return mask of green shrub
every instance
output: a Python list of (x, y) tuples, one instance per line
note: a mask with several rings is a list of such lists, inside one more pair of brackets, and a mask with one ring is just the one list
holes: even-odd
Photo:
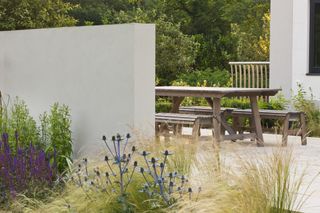
[[(262, 109), (278, 110), (282, 110), (286, 109), (288, 102), (284, 97), (282, 94), (279, 94), (272, 98), (271, 98), (269, 102), (264, 101), (263, 99), (259, 99), (258, 102), (259, 108)], [(222, 98), (222, 99), (221, 103), (222, 107), (235, 108), (243, 109), (247, 109), (251, 107), (249, 98)]]
[(24, 101), (19, 99), (20, 98), (15, 98), (12, 105), (9, 106), (4, 104), (4, 101), (2, 104), (0, 116), (0, 128), (1, 133), (8, 132), (10, 140), (9, 142), (10, 146), (16, 150), (18, 147), (23, 148), (27, 148), (31, 143), (35, 146), (39, 148), (45, 148), (39, 137), (39, 132), (37, 127), (36, 122), (30, 114), (27, 106)]
[(65, 169), (69, 168), (69, 164), (71, 163), (72, 148), (71, 127), (71, 123), (70, 112), (69, 108), (65, 105), (60, 105), (56, 102), (51, 108), (50, 114), (44, 113), (40, 116), (41, 125), (40, 130), (41, 128), (41, 138), (46, 145), (46, 151), (51, 153), (56, 152), (56, 160), (58, 171), (61, 172), (65, 171)]
[[(259, 108), (261, 109), (278, 110), (282, 110), (286, 109), (288, 102), (281, 93), (274, 97), (269, 100), (269, 102), (264, 101), (263, 99), (259, 99), (258, 102)], [(251, 108), (250, 102), (249, 98), (231, 98), (233, 99), (227, 98), (223, 98), (222, 101), (222, 107), (228, 108), (232, 108), (247, 109)], [(268, 128), (275, 127), (279, 127), (279, 123), (275, 120), (271, 119), (263, 119), (262, 122), (263, 127)], [(244, 123), (248, 126), (249, 124), (249, 120), (245, 118)]]
[[(307, 93), (301, 84), (298, 84), (298, 89), (297, 94), (293, 96), (292, 101), (293, 99), (293, 106), (294, 106), (296, 110), (302, 111), (306, 113), (308, 130), (310, 131), (310, 136), (320, 136), (320, 108), (315, 104), (313, 95), (311, 89), (310, 90), (310, 94)], [(307, 97), (309, 96), (310, 98)]]
[(172, 107), (172, 104), (170, 100), (168, 99), (162, 98), (158, 98), (156, 101), (156, 106), (155, 104), (156, 109), (155, 109), (157, 113), (160, 112), (169, 112)]
[(186, 82), (187, 85), (192, 86), (199, 86), (220, 87), (225, 87), (230, 85), (230, 73), (226, 70), (221, 70), (215, 69), (215, 70), (208, 68), (207, 69), (194, 71), (188, 73), (184, 73), (179, 76), (178, 81), (181, 81)]
[(68, 162), (71, 162), (72, 148), (71, 128), (70, 109), (65, 105), (60, 106), (57, 102), (51, 108), (50, 114), (44, 113), (40, 116), (40, 126), (38, 126), (36, 120), (30, 115), (29, 110), (25, 102), (17, 97), (14, 100), (12, 104), (8, 100), (7, 103), (1, 99), (0, 114), (0, 133), (8, 133), (9, 137), (9, 144), (13, 151), (17, 150), (18, 147), (23, 149), (28, 148), (31, 143), (35, 147), (46, 151), (46, 153), (54, 153), (56, 158), (56, 162), (59, 172), (62, 172), (68, 168)]

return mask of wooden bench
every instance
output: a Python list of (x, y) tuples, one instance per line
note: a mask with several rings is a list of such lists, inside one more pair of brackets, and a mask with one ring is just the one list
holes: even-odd
[[(181, 106), (183, 107), (179, 107), (179, 113), (189, 114), (200, 115), (211, 115), (213, 114), (213, 110), (211, 107), (203, 106)], [(232, 115), (233, 114), (231, 114), (234, 109), (235, 108), (221, 108), (221, 117), (222, 121), (225, 121), (225, 122), (222, 122), (221, 129), (221, 135), (225, 135), (225, 131), (227, 130), (228, 132), (228, 126), (227, 128), (226, 123), (226, 119)], [(200, 127), (205, 128), (212, 128), (212, 123), (208, 124), (210, 125), (203, 125)], [(229, 130), (230, 132), (230, 129)]]
[[(212, 115), (213, 113), (213, 109), (211, 107), (201, 106), (181, 106), (183, 107), (179, 107), (179, 113), (187, 114), (202, 115)], [(231, 113), (233, 110), (233, 108), (221, 108), (221, 112), (226, 115), (231, 115)]]
[(168, 137), (169, 130), (167, 127), (173, 126), (173, 133), (176, 134), (181, 134), (181, 126), (183, 125), (187, 125), (192, 126), (192, 135), (193, 139), (198, 140), (198, 138), (200, 134), (200, 130), (201, 126), (206, 125), (212, 125), (212, 116), (204, 115), (183, 114), (177, 113), (156, 113), (155, 118), (155, 124), (156, 136), (159, 137), (159, 135), (164, 133), (165, 131), (165, 137)]
[[(307, 139), (306, 120), (305, 113), (297, 111), (277, 110), (259, 110), (261, 119), (272, 119), (279, 120), (283, 122), (282, 131), (282, 145), (285, 146), (287, 145), (288, 135), (300, 135), (301, 137), (301, 141), (302, 145), (306, 145), (307, 143)], [(251, 109), (236, 109), (232, 111), (233, 123), (234, 130), (241, 131), (245, 129), (241, 124), (240, 119), (244, 117), (251, 118), (252, 114)], [(298, 121), (299, 123), (298, 131), (290, 130), (289, 131), (290, 122), (292, 122), (293, 121)], [(252, 131), (254, 124), (250, 118), (250, 128), (249, 126), (250, 131)]]

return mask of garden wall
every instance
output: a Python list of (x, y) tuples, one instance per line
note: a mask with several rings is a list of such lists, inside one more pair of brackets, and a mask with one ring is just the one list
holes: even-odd
[(108, 137), (117, 132), (124, 133), (136, 131), (149, 137), (154, 135), (154, 111), (155, 95), (154, 91), (155, 67), (155, 26), (151, 24), (124, 24), (117, 25), (59, 28), (0, 32), (0, 91), (11, 96), (18, 96), (25, 100), (30, 109), (31, 114), (37, 117), (41, 113), (47, 110), (55, 102), (67, 104), (71, 109), (73, 122), (72, 127), (76, 154), (86, 150), (97, 151), (102, 143), (100, 139), (103, 133)]

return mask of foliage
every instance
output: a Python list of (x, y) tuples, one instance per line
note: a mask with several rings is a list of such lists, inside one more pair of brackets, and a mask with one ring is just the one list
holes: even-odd
[(29, 29), (40, 28), (55, 27), (72, 26), (76, 24), (76, 20), (67, 14), (67, 13), (76, 7), (70, 3), (66, 3), (61, 0), (0, 0), (0, 30), (12, 30)]
[(172, 106), (171, 102), (167, 99), (163, 98), (157, 98), (155, 106), (156, 109), (155, 109), (157, 113), (160, 112), (169, 112)]
[(177, 78), (180, 73), (191, 71), (200, 45), (196, 42), (194, 37), (181, 33), (180, 24), (171, 22), (167, 16), (163, 14), (158, 14), (156, 10), (146, 11), (139, 8), (131, 11), (121, 11), (115, 14), (112, 20), (105, 20), (106, 23), (154, 23), (156, 24), (156, 73), (159, 80), (159, 85), (168, 85)]
[(158, 6), (159, 10), (171, 17), (176, 23), (181, 23), (183, 32), (189, 35), (194, 35), (201, 45), (199, 53), (197, 56), (196, 65), (196, 69), (203, 70), (207, 68), (217, 68), (222, 69), (227, 68), (228, 64), (227, 63), (232, 57), (232, 53), (235, 47), (233, 39), (230, 33), (231, 31), (230, 22), (225, 17), (224, 7), (230, 4), (223, 0), (204, 0), (200, 1), (194, 0), (188, 1), (184, 0), (182, 1), (159, 1)]
[(31, 116), (27, 107), (26, 103), (18, 98), (15, 98), (12, 105), (9, 107), (7, 103), (7, 106), (3, 100), (2, 105), (0, 108), (0, 132), (4, 133), (5, 132), (9, 134), (9, 144), (15, 151), (18, 147), (23, 148), (29, 147), (31, 143), (35, 146), (39, 148), (45, 148), (39, 138), (39, 132), (37, 128), (35, 120)]
[(234, 0), (204, 0), (200, 1), (196, 0), (186, 1), (175, 0), (171, 1), (162, 0), (158, 1), (150, 0), (143, 1), (139, 0), (122, 0), (118, 1), (102, 0), (67, 0), (72, 3), (78, 3), (81, 7), (77, 8), (71, 12), (72, 16), (79, 20), (79, 25), (85, 25), (89, 22), (94, 25), (99, 24), (130, 23), (156, 23), (157, 30), (156, 65), (157, 75), (160, 79), (160, 85), (167, 85), (178, 78), (182, 74), (188, 75), (195, 70), (202, 70), (211, 69), (214, 71), (218, 70), (229, 69), (228, 61), (233, 60), (268, 60), (269, 54), (269, 45), (270, 1)]
[(0, 114), (0, 132), (6, 132), (9, 136), (9, 145), (14, 153), (18, 148), (25, 149), (31, 144), (37, 149), (42, 149), (47, 153), (52, 153), (57, 152), (57, 157), (56, 162), (58, 171), (62, 172), (67, 169), (71, 161), (72, 149), (71, 126), (70, 109), (65, 105), (60, 106), (57, 102), (51, 108), (50, 114), (44, 113), (40, 116), (40, 126), (38, 126), (34, 118), (30, 115), (29, 110), (25, 102), (17, 97), (11, 105), (10, 98), (6, 104), (4, 100), (1, 101)]
[(185, 82), (186, 82), (187, 85), (192, 86), (196, 86), (205, 85), (211, 87), (225, 87), (230, 85), (230, 75), (228, 71), (226, 70), (213, 70), (209, 68), (206, 69), (201, 71), (199, 70), (187, 73), (184, 73), (180, 75), (178, 80)]
[(320, 108), (315, 104), (314, 97), (310, 88), (310, 94), (306, 91), (305, 90), (301, 84), (298, 84), (298, 87), (297, 94), (292, 97), (294, 98), (292, 98), (295, 109), (300, 111), (305, 112), (307, 119), (307, 125), (308, 129), (310, 132), (310, 136), (320, 136)]
[[(274, 97), (267, 102), (262, 99), (260, 99), (258, 100), (258, 104), (260, 109), (280, 110), (282, 110), (286, 109), (288, 102), (284, 97), (282, 94), (279, 94)], [(247, 109), (251, 108), (249, 98), (223, 98), (221, 103), (222, 107), (231, 108)]]
[(168, 85), (177, 78), (178, 74), (192, 70), (199, 47), (199, 43), (197, 42), (195, 37), (182, 33), (180, 23), (178, 22), (172, 22), (170, 18), (164, 13), (160, 11), (155, 2), (151, 1), (141, 1), (123, 0), (119, 1), (89, 0), (68, 0), (72, 3), (77, 3), (81, 5), (81, 7), (74, 9), (70, 14), (74, 17), (79, 20), (79, 25), (84, 25), (88, 22), (94, 25), (105, 24), (136, 23), (156, 23), (156, 73), (159, 80), (159, 85)]
[[(284, 110), (287, 108), (288, 102), (289, 101), (284, 98), (283, 94), (280, 93), (273, 97), (268, 101), (266, 101), (262, 99), (258, 99), (258, 103), (259, 109), (280, 110)], [(228, 108), (249, 109), (251, 108), (250, 101), (248, 98), (231, 98), (233, 99), (227, 98), (223, 98), (221, 103), (222, 107)], [(270, 129), (271, 127), (275, 130), (279, 130), (278, 129), (280, 125), (278, 121), (273, 119), (263, 119), (262, 122), (262, 126), (267, 128)], [(247, 127), (249, 124), (249, 119), (245, 119), (244, 118), (243, 122)]]
[(40, 116), (41, 125), (40, 126), (41, 137), (42, 141), (46, 144), (46, 152), (57, 152), (57, 157), (56, 162), (58, 171), (61, 172), (65, 171), (69, 166), (72, 161), (71, 159), (72, 153), (72, 146), (71, 127), (71, 123), (70, 112), (69, 108), (65, 105), (60, 105), (56, 102), (51, 108), (50, 114), (45, 113)]
[(12, 1), (0, 0), (0, 30), (7, 30), (51, 27), (79, 25), (94, 25), (124, 23), (156, 23), (156, 68), (159, 85), (169, 85), (182, 74), (187, 75), (193, 71), (210, 69), (214, 71), (218, 70), (229, 69), (228, 61), (233, 60), (268, 60), (269, 54), (269, 47), (270, 1), (236, 0), (174, 0), (170, 1), (164, 0), (120, 0), (116, 1), (108, 0), (16, 0)]
[(234, 43), (236, 47), (236, 60), (245, 61), (265, 61), (269, 60), (270, 31), (270, 0), (262, 1), (243, 0), (239, 1), (235, 0), (230, 0), (230, 3), (225, 7), (225, 16), (231, 24), (231, 34), (235, 39)]
[(16, 145), (16, 150), (18, 147), (20, 142), (21, 143), (26, 143), (25, 145), (21, 145), (21, 147), (25, 147), (32, 143), (36, 146), (43, 148), (43, 144), (39, 140), (39, 133), (35, 121), (29, 113), (29, 111), (25, 102), (16, 98), (16, 99), (11, 109), (11, 115), (9, 119), (9, 129), (7, 130), (11, 130), (9, 133), (10, 137), (15, 138), (17, 142)]
[(7, 200), (15, 197), (17, 193), (23, 192), (24, 194), (28, 195), (41, 192), (41, 187), (48, 187), (52, 186), (56, 174), (55, 169), (55, 161), (51, 165), (48, 159), (49, 157), (42, 149), (37, 149), (31, 144), (26, 148), (17, 148), (16, 150), (12, 150), (9, 145), (9, 137), (7, 133), (4, 133), (0, 142), (0, 186), (1, 190), (0, 199), (0, 206), (2, 202), (7, 202)]

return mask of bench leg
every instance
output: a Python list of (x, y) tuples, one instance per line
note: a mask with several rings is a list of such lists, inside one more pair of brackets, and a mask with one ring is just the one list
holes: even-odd
[(159, 123), (155, 123), (155, 134), (156, 140), (159, 140), (160, 139), (159, 135), (160, 137), (160, 130), (159, 126), (160, 124)]
[(193, 126), (192, 133), (192, 138), (196, 141), (198, 141), (199, 137), (200, 125), (199, 119), (197, 119), (194, 124)]
[(302, 113), (300, 115), (301, 132), (301, 144), (303, 145), (307, 145), (307, 135), (306, 120), (305, 115), (306, 114)]
[(287, 146), (288, 136), (289, 132), (288, 134), (289, 128), (289, 120), (290, 116), (291, 115), (287, 114), (284, 120), (282, 134), (282, 146)]
[(182, 124), (178, 124), (174, 125), (174, 135), (181, 136), (182, 134)]
[(170, 136), (169, 127), (167, 123), (164, 123), (160, 124), (160, 134), (164, 135), (165, 140), (166, 142), (170, 141)]
[(235, 131), (240, 133), (240, 120), (238, 116), (233, 116), (232, 120), (234, 121), (232, 121), (233, 127), (233, 128)]
[(213, 136), (214, 134), (213, 145), (216, 149), (221, 141), (221, 118), (220, 114), (221, 110), (221, 99), (219, 98), (213, 98)]
[(226, 123), (226, 113), (225, 112), (221, 114), (221, 125), (222, 123), (221, 128), (221, 135), (224, 136), (225, 136), (225, 133), (226, 129), (224, 125), (223, 124), (224, 120)]
[[(250, 131), (251, 133), (255, 133), (255, 126), (254, 119), (252, 118), (249, 119), (250, 127)], [(252, 141), (254, 141), (254, 139), (249, 139)]]

